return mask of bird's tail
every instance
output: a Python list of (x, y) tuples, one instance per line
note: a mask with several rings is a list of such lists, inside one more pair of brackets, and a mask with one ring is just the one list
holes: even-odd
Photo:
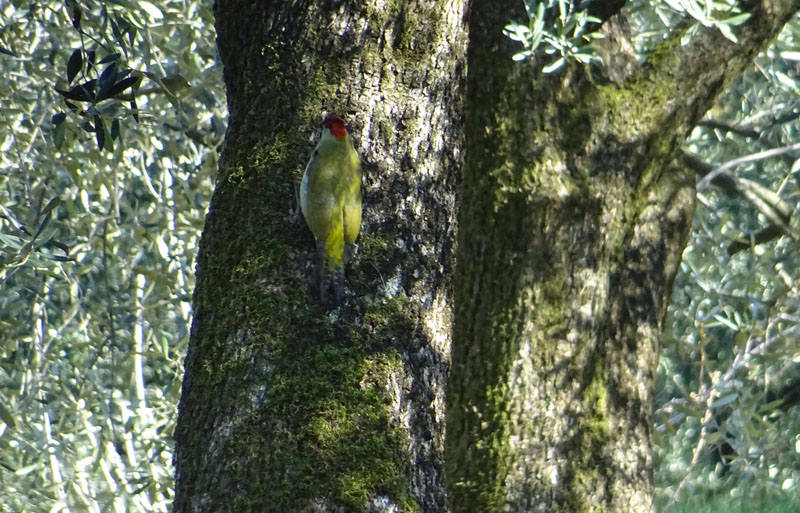
[(330, 254), (330, 249), (324, 242), (318, 243), (318, 253), (319, 257), (318, 274), (318, 282), (320, 294), (320, 298), (323, 303), (327, 302), (330, 290), (333, 289), (334, 299), (336, 304), (340, 304), (344, 294), (344, 255), (340, 253), (338, 256)]

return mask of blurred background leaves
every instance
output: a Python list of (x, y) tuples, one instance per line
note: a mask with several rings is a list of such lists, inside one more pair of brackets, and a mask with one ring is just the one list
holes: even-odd
[(12, 1), (0, 5), (0, 278), (0, 511), (168, 511), (172, 496), (171, 442), (189, 325), (195, 254), (216, 170), (217, 149), (225, 129), (224, 92), (214, 46), (213, 16), (210, 3), (197, 1)]

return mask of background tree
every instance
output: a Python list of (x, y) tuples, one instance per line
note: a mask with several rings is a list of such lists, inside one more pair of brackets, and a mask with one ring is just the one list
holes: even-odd
[[(724, 88), (735, 80), (799, 7), (791, 2), (744, 2), (737, 27), (698, 29), (698, 25), (683, 24), (648, 51), (640, 63), (634, 57), (624, 21), (615, 16), (625, 2), (586, 7), (592, 18), (569, 22), (579, 14), (570, 2), (550, 2), (550, 10), (522, 9), (518, 2), (473, 2), (470, 8), (465, 176), (459, 211), (459, 244), (453, 360), (448, 391), (448, 477), (454, 511), (649, 511), (652, 507), (653, 396), (664, 316), (694, 210), (694, 171), (673, 163), (681, 144)], [(592, 75), (567, 36), (593, 24), (605, 30), (604, 68)], [(535, 50), (538, 36), (551, 46), (520, 64), (496, 56), (513, 54), (512, 42), (501, 35), (509, 14), (530, 17), (529, 33), (516, 38)]]

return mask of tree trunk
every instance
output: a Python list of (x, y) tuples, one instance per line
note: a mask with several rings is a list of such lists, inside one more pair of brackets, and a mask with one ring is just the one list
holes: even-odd
[(448, 387), (447, 458), (449, 496), (455, 512), (603, 511), (652, 512), (652, 402), (664, 315), (691, 222), (694, 204), (693, 173), (671, 164), (676, 150), (716, 97), (747, 66), (797, 8), (792, 2), (745, 2), (753, 16), (736, 30), (740, 43), (735, 46), (714, 30), (700, 31), (687, 46), (681, 46), (681, 32), (662, 42), (643, 64), (624, 57), (625, 25), (618, 16), (605, 24), (610, 58), (598, 77), (574, 63), (549, 76), (541, 73), (542, 59), (514, 64), (509, 57), (519, 48), (501, 33), (509, 19), (526, 19), (520, 0), (474, 0), (471, 5), (466, 114), (466, 154), (463, 193), (460, 203), (452, 365)]
[[(443, 458), (444, 385), (451, 338), (456, 176), (461, 166), (461, 111), (466, 43), (463, 2), (421, 0), (373, 5), (357, 2), (265, 2), (218, 0), (215, 6), (219, 47), (228, 94), (229, 128), (198, 258), (193, 324), (176, 433), (176, 512), (444, 511)], [(294, 184), (304, 169), (325, 112), (337, 112), (344, 117), (363, 162), (364, 214), (357, 258), (346, 270), (345, 303), (336, 309), (320, 303), (310, 281), (315, 242), (304, 223), (291, 223), (295, 204)]]

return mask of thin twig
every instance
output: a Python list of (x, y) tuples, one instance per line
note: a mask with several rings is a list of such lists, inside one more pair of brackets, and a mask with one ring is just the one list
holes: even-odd
[(698, 124), (698, 126), (703, 126), (722, 131), (734, 133), (741, 136), (756, 139), (762, 134), (758, 130), (738, 125), (731, 124), (721, 121), (709, 118), (701, 120)]
[(791, 145), (755, 153), (729, 161), (717, 167), (699, 181), (697, 185), (697, 190), (703, 189), (713, 180), (718, 176), (729, 169), (744, 163), (760, 160), (776, 156), (790, 152), (800, 150), (800, 143), (796, 143)]

